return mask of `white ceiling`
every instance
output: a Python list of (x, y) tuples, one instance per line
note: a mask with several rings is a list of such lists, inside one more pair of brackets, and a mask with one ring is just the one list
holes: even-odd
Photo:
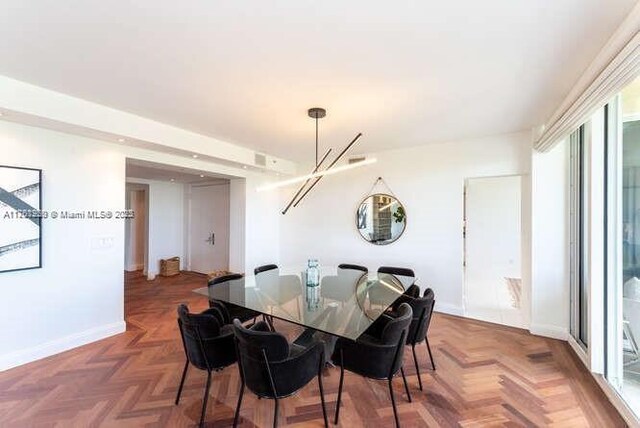
[(342, 148), (359, 130), (365, 134), (354, 153), (518, 131), (543, 122), (564, 97), (578, 77), (635, 4), (636, 0), (502, 0), (344, 1), (283, 0), (279, 1), (122, 1), (86, 0), (82, 1), (0, 0), (0, 74), (290, 159), (311, 161), (314, 135), (313, 121), (306, 116), (308, 106), (327, 107), (328, 115), (320, 124), (321, 147)]
[(150, 180), (167, 181), (173, 181), (177, 183), (183, 183), (194, 184), (203, 183), (218, 184), (229, 183), (229, 180), (225, 177), (207, 172), (172, 166), (137, 160), (127, 159), (126, 166), (126, 175), (127, 179), (133, 178)]

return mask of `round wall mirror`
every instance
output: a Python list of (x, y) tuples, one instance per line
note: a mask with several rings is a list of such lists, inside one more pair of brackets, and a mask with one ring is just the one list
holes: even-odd
[(359, 232), (362, 237), (369, 242), (376, 245), (387, 245), (397, 240), (404, 232), (406, 225), (406, 213), (402, 204), (393, 196), (387, 194), (377, 193), (367, 197), (362, 201), (357, 210), (356, 217), (356, 225)]

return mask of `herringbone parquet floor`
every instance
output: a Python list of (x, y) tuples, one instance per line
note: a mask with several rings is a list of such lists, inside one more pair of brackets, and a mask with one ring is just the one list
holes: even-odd
[[(139, 274), (127, 274), (125, 314), (128, 328), (123, 334), (14, 369), (0, 373), (0, 427), (51, 426), (75, 427), (194, 426), (198, 421), (205, 378), (204, 373), (194, 369), (189, 372), (180, 406), (173, 405), (184, 359), (175, 319), (175, 308), (178, 303), (187, 302), (193, 310), (205, 309), (207, 301), (190, 291), (206, 282), (202, 275), (185, 273), (173, 278), (159, 278), (149, 283)], [(532, 336), (523, 331), (444, 315), (435, 314), (430, 335), (438, 372), (430, 372), (425, 348), (418, 350), (426, 389), (420, 393), (409, 352), (405, 354), (405, 364), (414, 401), (410, 404), (405, 400), (401, 380), (397, 379), (395, 385), (402, 425), (406, 427), (438, 426), (449, 427), (516, 426), (616, 427), (625, 425), (591, 378), (563, 342)], [(393, 426), (392, 410), (385, 382), (369, 381), (347, 373), (340, 423), (343, 427), (378, 426)], [(231, 426), (238, 392), (238, 375), (236, 365), (214, 374), (207, 416), (208, 426)], [(298, 395), (282, 400), (280, 425), (322, 426), (317, 382), (312, 382)], [(242, 427), (266, 427), (272, 424), (273, 402), (245, 394)], [(324, 378), (329, 413), (334, 411), (339, 375), (338, 369), (329, 369)], [(295, 334), (298, 328), (276, 321), (277, 330)]]

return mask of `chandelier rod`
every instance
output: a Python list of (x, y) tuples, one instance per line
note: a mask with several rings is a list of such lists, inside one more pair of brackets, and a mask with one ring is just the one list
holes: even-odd
[[(325, 170), (326, 171), (330, 170), (342, 157), (355, 143), (362, 135), (362, 133), (358, 133), (354, 138), (340, 153), (331, 163)], [(304, 198), (315, 186), (324, 176), (319, 176), (315, 180), (310, 186), (300, 197), (292, 206), (297, 207)]]
[[(293, 204), (296, 199), (300, 194), (308, 183), (312, 180), (309, 177), (300, 187), (286, 207), (282, 212), (283, 215), (287, 213), (287, 212)], [(315, 167), (312, 172), (312, 174), (316, 173), (333, 149), (329, 148), (325, 153), (319, 163)]]

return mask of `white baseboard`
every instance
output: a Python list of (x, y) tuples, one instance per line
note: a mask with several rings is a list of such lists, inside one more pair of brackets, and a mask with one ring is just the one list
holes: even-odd
[(442, 303), (436, 300), (434, 311), (451, 315), (460, 316), (464, 316), (462, 307), (455, 305), (447, 303)]
[(569, 336), (568, 329), (552, 325), (538, 324), (531, 324), (529, 330), (531, 334), (541, 336), (567, 341)]
[(125, 320), (97, 327), (60, 338), (29, 348), (5, 354), (0, 356), (0, 372), (8, 369), (44, 358), (96, 341), (124, 332), (126, 328)]

